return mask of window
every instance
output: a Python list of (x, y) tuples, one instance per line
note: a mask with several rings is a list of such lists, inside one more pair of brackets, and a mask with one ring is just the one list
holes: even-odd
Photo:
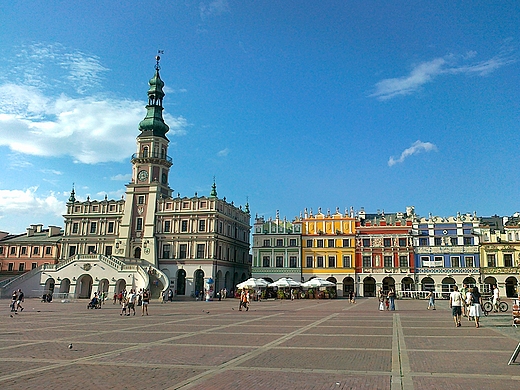
[(366, 238), (362, 240), (362, 246), (365, 247), (370, 247), (370, 239)]
[(487, 266), (490, 267), (496, 267), (496, 261), (495, 254), (488, 254), (487, 257)]
[(170, 244), (164, 244), (163, 247), (163, 251), (162, 258), (166, 259), (170, 258)]
[(507, 267), (513, 267), (513, 255), (509, 253), (508, 254), (504, 254), (504, 266)]
[(466, 256), (468, 257), (465, 257), (465, 266), (471, 268), (475, 266), (474, 263), (474, 257), (470, 256)]
[(385, 238), (384, 237), (383, 242), (384, 247), (391, 247), (391, 238)]
[(115, 226), (114, 222), (110, 222), (108, 223), (107, 232), (110, 233), (114, 233), (114, 224)]
[(34, 261), (31, 265), (31, 269), (33, 269), (37, 268), (37, 263), (35, 262)]
[(205, 244), (197, 244), (197, 258), (201, 259), (205, 257)]
[(283, 267), (283, 256), (276, 256), (275, 260), (276, 262), (276, 267), (280, 268)]
[(114, 247), (110, 246), (106, 246), (105, 249), (105, 256), (111, 256), (112, 254), (112, 248)]
[(399, 238), (399, 246), (402, 247), (406, 247), (407, 245), (407, 239), (405, 238)]
[(343, 257), (343, 267), (346, 268), (351, 268), (351, 256), (345, 255)]
[(362, 257), (363, 267), (370, 267), (372, 266), (371, 257), (372, 256), (364, 256)]
[(319, 248), (323, 248), (324, 246), (324, 244), (323, 239), (318, 239), (317, 242), (317, 247)]
[(72, 232), (73, 234), (77, 234), (79, 229), (79, 224), (77, 223), (73, 223), (72, 228)]
[(336, 266), (336, 260), (335, 256), (329, 256), (328, 259), (328, 267), (331, 268), (335, 268)]
[(136, 224), (136, 231), (141, 231), (143, 227), (143, 220), (140, 216), (138, 219), (137, 217)]
[(456, 256), (452, 256), (454, 257), (451, 257), (451, 267), (455, 267), (456, 268), (460, 267), (460, 257)]
[(297, 257), (295, 256), (290, 256), (289, 260), (290, 264), (290, 268), (296, 268), (297, 266)]
[(4, 253), (4, 247), (2, 246), (0, 246), (0, 255), (3, 255)]
[(114, 205), (110, 205), (109, 207), (109, 211), (113, 212), (115, 210), (115, 206)]
[(26, 255), (27, 253), (27, 247), (21, 247), (21, 255)]
[(270, 267), (270, 257), (268, 256), (264, 256), (263, 259), (263, 267)]
[(393, 267), (393, 261), (392, 256), (384, 256), (383, 260), (384, 262), (384, 267)]
[(206, 220), (199, 220), (199, 229), (198, 227), (199, 232), (205, 232), (206, 230)]
[(8, 271), (12, 272), (14, 269), (14, 263), (9, 263), (8, 266)]
[(268, 239), (264, 239), (263, 242), (263, 247), (270, 247), (270, 240)]
[(309, 268), (313, 268), (313, 257), (311, 256), (307, 256), (306, 261), (306, 267)]
[(188, 221), (186, 220), (182, 220), (181, 223), (181, 232), (187, 232), (188, 230)]
[(16, 253), (16, 247), (11, 247), (10, 249), (10, 253), (11, 255), (15, 255)]
[(456, 237), (451, 237), (450, 240), (451, 245), (453, 246), (457, 246), (458, 244), (458, 238)]
[(324, 257), (322, 256), (317, 256), (317, 267), (319, 268), (323, 268), (324, 266)]
[(472, 237), (464, 237), (463, 241), (464, 243), (464, 245), (472, 245)]
[(328, 241), (327, 245), (330, 249), (331, 248), (335, 247), (335, 240), (333, 239), (328, 239)]
[(297, 246), (297, 240), (295, 239), (290, 239), (289, 242), (289, 246), (293, 247)]
[(350, 239), (343, 239), (342, 241), (343, 247), (350, 247)]
[(91, 222), (90, 225), (90, 233), (92, 234), (96, 233), (97, 225), (97, 223), (95, 222)]
[(188, 209), (189, 207), (189, 202), (183, 202), (182, 207), (184, 209)]
[(419, 246), (427, 246), (428, 244), (428, 239), (423, 237), (424, 238), (419, 238)]
[(306, 247), (310, 248), (313, 247), (313, 241), (309, 239), (307, 240), (306, 241)]
[(96, 252), (95, 246), (90, 245), (90, 246), (87, 247), (87, 253), (90, 254), (95, 254)]
[(71, 257), (75, 255), (76, 253), (76, 246), (70, 246), (69, 249), (69, 257)]
[(33, 247), (33, 255), (38, 255), (39, 253), (39, 247)]
[(138, 204), (142, 205), (143, 204), (145, 203), (145, 197), (144, 195), (140, 195), (139, 197), (138, 195)]
[(283, 245), (283, 239), (276, 239), (276, 246), (278, 247), (282, 247)]
[(179, 247), (179, 258), (182, 259), (186, 259), (187, 257), (187, 244), (180, 244)]
[(408, 260), (408, 256), (404, 255), (400, 255), (402, 256), (399, 256), (399, 261), (400, 267), (408, 267), (409, 265)]
[(164, 220), (164, 225), (163, 232), (168, 233), (171, 231), (171, 222), (170, 220), (166, 220), (165, 222)]
[(20, 272), (23, 272), (25, 269), (25, 263), (19, 263), (19, 267), (18, 271)]
[(427, 256), (421, 256), (421, 263), (422, 267), (426, 267), (429, 266), (430, 258)]
[(442, 244), (442, 238), (440, 237), (435, 237), (434, 240), (434, 245), (437, 246), (441, 246)]

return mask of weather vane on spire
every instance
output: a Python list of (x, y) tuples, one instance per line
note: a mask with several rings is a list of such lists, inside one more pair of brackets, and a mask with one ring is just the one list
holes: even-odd
[(158, 53), (155, 58), (156, 59), (156, 63), (155, 68), (156, 70), (160, 70), (160, 66), (159, 63), (161, 58), (159, 54), (164, 54), (164, 50), (158, 50)]

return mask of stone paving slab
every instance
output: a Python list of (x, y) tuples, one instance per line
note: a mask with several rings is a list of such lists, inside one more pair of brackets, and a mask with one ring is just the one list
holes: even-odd
[(149, 308), (150, 316), (121, 317), (119, 305), (105, 304), (101, 310), (87, 310), (85, 301), (46, 304), (27, 299), (25, 311), (11, 317), (6, 305), (0, 305), (0, 389), (89, 388), (220, 389), (370, 389), (406, 390), (439, 388), (448, 389), (475, 389), (491, 387), (496, 390), (517, 387), (520, 380), (520, 364), (506, 365), (520, 337), (520, 332), (510, 325), (510, 313), (491, 315), (482, 319), (482, 328), (476, 329), (471, 322), (464, 321), (462, 328), (455, 328), (446, 301), (437, 301), (437, 311), (426, 311), (425, 301), (415, 300), (397, 301), (395, 312), (378, 312), (376, 299), (359, 299), (355, 305), (343, 300), (254, 301), (249, 312), (237, 311), (238, 301), (229, 299), (219, 302), (182, 301), (162, 304), (153, 301)]
[(244, 371), (227, 371), (199, 384), (197, 388), (206, 390), (253, 389), (290, 389), (313, 390), (339, 390), (362, 389), (388, 389), (390, 386), (390, 376), (372, 375), (354, 375), (311, 372), (300, 372), (272, 371), (266, 372)]

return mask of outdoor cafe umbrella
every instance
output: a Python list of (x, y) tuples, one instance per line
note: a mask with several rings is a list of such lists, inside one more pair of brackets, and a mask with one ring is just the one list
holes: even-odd
[(268, 286), (268, 282), (263, 279), (262, 279), (251, 278), (247, 280), (236, 285), (237, 289), (247, 289), (264, 288)]
[(313, 278), (308, 281), (301, 284), (301, 286), (307, 288), (311, 288), (328, 287), (335, 286), (335, 283), (319, 278)]
[(293, 288), (300, 287), (301, 283), (297, 282), (294, 280), (290, 278), (280, 278), (275, 282), (271, 283), (268, 285), (269, 287), (288, 288)]

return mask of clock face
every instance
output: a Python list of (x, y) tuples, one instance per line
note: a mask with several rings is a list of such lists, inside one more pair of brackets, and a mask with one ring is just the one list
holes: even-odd
[(141, 170), (138, 174), (138, 179), (141, 181), (145, 181), (148, 177), (148, 172), (145, 170)]

